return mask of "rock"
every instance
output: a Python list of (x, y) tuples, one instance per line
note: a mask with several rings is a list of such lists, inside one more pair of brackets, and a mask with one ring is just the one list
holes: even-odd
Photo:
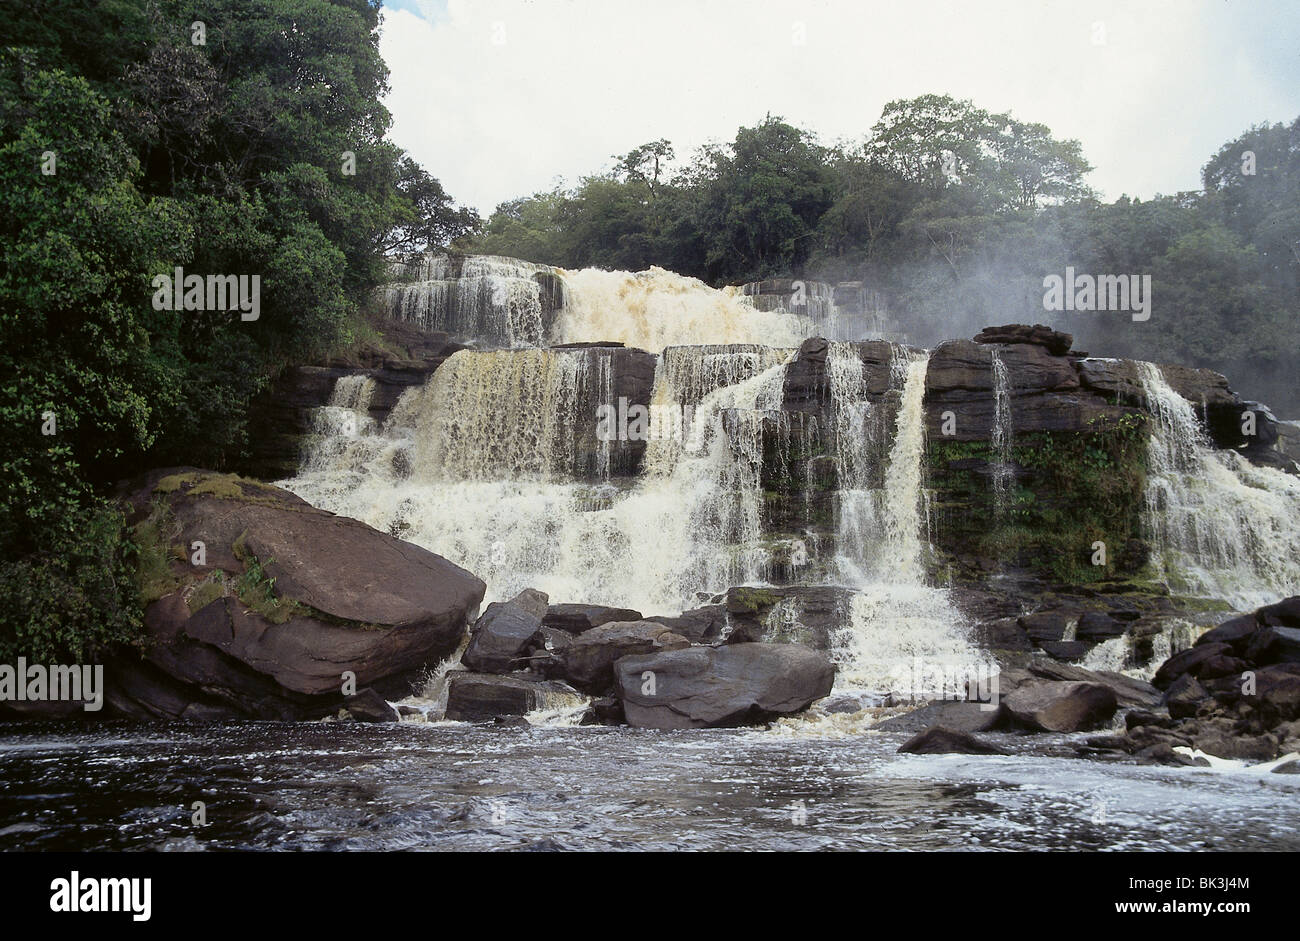
[(1275, 757), (1277, 747), (1275, 742), (1267, 736), (1250, 736), (1238, 734), (1228, 730), (1213, 728), (1196, 735), (1193, 740), (1193, 745), (1196, 749), (1219, 758), (1240, 759), (1255, 763), (1269, 760)]
[[(148, 606), (144, 617), (149, 642), (143, 656), (123, 649), (112, 656), (110, 701), (128, 716), (164, 718), (219, 714), (271, 719), (305, 719), (334, 714), (343, 703), (343, 674), (351, 671), (358, 686), (398, 698), (423, 669), (451, 655), (461, 643), (467, 621), (482, 599), (484, 584), (468, 572), (434, 554), (352, 520), (315, 509), (296, 496), (273, 486), (194, 468), (166, 468), (142, 476), (123, 489), (132, 527), (165, 514), (174, 589)], [(190, 547), (198, 540), (205, 544), (206, 566), (189, 565)]]
[(727, 626), (727, 613), (725, 604), (715, 604), (685, 611), (676, 616), (654, 616), (643, 619), (661, 624), (694, 643), (711, 643), (721, 639)]
[(1031, 729), (1052, 732), (1073, 732), (1094, 728), (1110, 719), (1117, 709), (1117, 700), (1113, 689), (1099, 683), (1079, 682), (1044, 682), (1020, 687), (1002, 699), (1004, 710), (1017, 723)]
[[(1260, 627), (1248, 640), (1243, 656), (1252, 663), (1263, 665), (1300, 662), (1300, 628), (1270, 625)], [(1228, 675), (1226, 671), (1220, 675)]]
[(581, 725), (597, 725), (612, 726), (625, 724), (625, 719), (622, 701), (614, 696), (593, 699), (579, 721)]
[(725, 605), (729, 630), (726, 643), (757, 643), (798, 644), (825, 652), (833, 648), (837, 634), (848, 621), (853, 590), (831, 586), (793, 586), (769, 588), (739, 586), (728, 589)]
[(958, 753), (967, 754), (984, 754), (1007, 755), (1007, 751), (999, 747), (981, 740), (965, 731), (951, 729), (940, 726), (931, 726), (911, 738), (898, 749), (898, 753), (933, 754)]
[(1300, 596), (1293, 596), (1276, 603), (1262, 607), (1255, 613), (1258, 623), (1266, 625), (1296, 628), (1300, 628)]
[(1064, 662), (1072, 662), (1080, 660), (1086, 655), (1089, 649), (1089, 645), (1079, 641), (1049, 641), (1045, 640), (1039, 642), (1039, 647), (1045, 653)]
[(565, 679), (575, 688), (592, 695), (605, 695), (614, 688), (614, 663), (622, 657), (690, 646), (689, 641), (662, 624), (648, 621), (629, 621), (603, 624), (579, 634), (560, 656), (563, 662)]
[(380, 695), (372, 689), (368, 688), (360, 691), (354, 696), (345, 699), (345, 708), (354, 719), (364, 722), (399, 722), (398, 712)]
[(1161, 665), (1152, 680), (1152, 684), (1159, 689), (1167, 689), (1179, 675), (1187, 673), (1195, 677), (1199, 676), (1200, 665), (1230, 651), (1228, 644), (1218, 643), (1197, 645), (1175, 654)]
[(1171, 684), (1166, 694), (1166, 705), (1172, 718), (1186, 718), (1195, 716), (1203, 702), (1210, 698), (1210, 694), (1199, 681), (1187, 674), (1183, 674)]
[(1272, 773), (1283, 774), (1300, 774), (1300, 759), (1294, 759), (1278, 765), (1272, 769)]
[(1243, 615), (1229, 620), (1201, 635), (1193, 646), (1207, 646), (1211, 644), (1226, 644), (1235, 652), (1245, 651), (1245, 644), (1258, 628), (1259, 624), (1254, 615)]
[(935, 726), (962, 733), (967, 733), (987, 731), (995, 727), (999, 720), (999, 708), (983, 709), (979, 703), (946, 701), (931, 703), (905, 714), (889, 718), (874, 725), (873, 730), (888, 731), (917, 732)]
[(1052, 356), (1063, 356), (1069, 352), (1074, 338), (1069, 334), (1056, 331), (1049, 327), (1037, 324), (1032, 327), (1020, 324), (986, 327), (974, 338), (974, 342), (982, 344), (1032, 344), (1044, 347)]
[(711, 647), (694, 647), (625, 658), (616, 663), (617, 694), (623, 702), (628, 724), (638, 727), (668, 729), (730, 727), (751, 724), (799, 712), (829, 693), (834, 679), (834, 667), (824, 655), (803, 646), (751, 643)]
[(1076, 638), (1082, 641), (1099, 642), (1123, 635), (1127, 626), (1122, 622), (1104, 613), (1089, 611), (1080, 616), (1076, 631)]
[(469, 645), (462, 656), (462, 663), (471, 671), (490, 673), (506, 673), (518, 668), (517, 661), (523, 657), (526, 649), (542, 625), (547, 609), (547, 595), (529, 588), (508, 602), (495, 602), (489, 605), (473, 628)]
[(1044, 641), (1062, 641), (1071, 623), (1079, 617), (1079, 612), (1068, 609), (1061, 609), (1034, 613), (1019, 618), (1019, 624), (1033, 641), (1041, 646)]
[(1033, 646), (1026, 631), (1019, 623), (1018, 618), (1007, 617), (979, 623), (973, 629), (974, 637), (984, 649), (994, 650), (1033, 651)]
[(1209, 767), (1209, 762), (1201, 758), (1194, 758), (1186, 754), (1174, 751), (1175, 746), (1167, 742), (1159, 742), (1137, 752), (1136, 756), (1140, 764), (1152, 764)]
[(520, 716), (545, 706), (548, 696), (563, 695), (576, 696), (576, 692), (563, 684), (545, 680), (525, 674), (500, 675), (471, 673), (462, 671), (450, 671), (446, 674), (447, 684), (447, 696), (446, 719), (462, 721), (485, 721), (500, 716)]
[(1073, 665), (1035, 659), (1028, 665), (1029, 672), (1035, 676), (1049, 680), (1099, 683), (1108, 687), (1115, 693), (1118, 704), (1123, 707), (1147, 707), (1157, 705), (1162, 699), (1160, 691), (1150, 684), (1118, 673), (1107, 671), (1093, 671)]
[(548, 607), (543, 620), (544, 626), (564, 631), (571, 634), (580, 634), (593, 628), (614, 621), (639, 621), (643, 617), (636, 610), (598, 605), (572, 604), (553, 604)]

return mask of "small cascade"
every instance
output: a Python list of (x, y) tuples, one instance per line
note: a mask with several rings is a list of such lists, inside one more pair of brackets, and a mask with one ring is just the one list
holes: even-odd
[[(929, 356), (894, 347), (891, 386), (902, 388), (893, 437), (879, 490), (842, 490), (839, 557), (841, 574), (852, 576), (848, 583), (857, 590), (850, 600), (848, 621), (836, 637), (832, 658), (838, 664), (837, 690), (862, 690), (915, 700), (956, 697), (956, 676), (973, 681), (986, 680), (994, 672), (990, 661), (968, 640), (964, 619), (944, 590), (927, 584), (925, 574), (928, 534), (922, 464), (925, 439), (923, 401)], [(849, 356), (833, 347), (828, 359), (833, 389), (846, 397), (837, 407), (837, 423), (855, 433), (869, 425), (870, 411), (853, 399), (862, 372), (849, 366)], [(853, 448), (850, 455), (837, 455), (837, 463), (850, 484), (871, 483), (870, 450)]]
[(813, 331), (813, 322), (805, 316), (779, 311), (758, 311), (737, 288), (714, 289), (697, 280), (654, 267), (642, 272), (608, 271), (593, 268), (561, 272), (565, 285), (565, 305), (555, 322), (554, 343), (612, 341), (656, 353), (670, 346), (709, 344), (765, 344), (778, 347), (795, 347)]
[(1147, 407), (1154, 420), (1148, 447), (1148, 468), (1144, 525), (1163, 577), (1177, 590), (1222, 599), (1245, 611), (1300, 591), (1300, 480), (1275, 469), (1253, 465), (1234, 452), (1213, 449), (1192, 405), (1171, 388), (1156, 364), (1140, 363), (1139, 376)]
[(998, 461), (993, 469), (992, 482), (995, 515), (1000, 519), (1005, 513), (1013, 480), (1011, 461), (1012, 433), (1010, 405), (1010, 383), (1008, 371), (1000, 356), (998, 348), (992, 345), (991, 350), (995, 411), (990, 443)]
[(561, 287), (553, 269), (511, 258), (473, 255), (461, 257), (434, 253), (421, 256), (413, 263), (394, 265), (394, 276), (400, 279), (386, 288), (385, 301), (390, 318), (461, 337), (490, 339), (512, 347), (537, 346), (544, 341), (548, 330), (547, 315), (563, 304)]

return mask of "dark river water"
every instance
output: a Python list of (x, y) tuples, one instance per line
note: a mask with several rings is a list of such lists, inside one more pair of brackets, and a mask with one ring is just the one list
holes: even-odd
[[(1067, 739), (1035, 740), (1039, 753), (1001, 757), (897, 755), (904, 733), (823, 731), (791, 725), (768, 730), (665, 732), (596, 727), (500, 727), (457, 724), (249, 723), (198, 726), (107, 724), (94, 728), (27, 724), (0, 726), (0, 850), (166, 850), (239, 849), (306, 850), (676, 850), (789, 849), (1014, 850), (1019, 849), (1300, 850), (1300, 776), (1210, 769), (1149, 767), (1051, 756)], [(193, 823), (195, 801), (204, 802), (208, 826)]]

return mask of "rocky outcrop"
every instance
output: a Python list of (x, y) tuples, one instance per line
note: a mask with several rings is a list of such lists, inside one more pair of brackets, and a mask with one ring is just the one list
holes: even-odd
[(1150, 761), (1177, 760), (1156, 745), (1193, 748), (1220, 758), (1236, 758), (1252, 762), (1268, 761), (1300, 749), (1300, 636), (1300, 595), (1231, 619), (1203, 634), (1193, 646), (1165, 660), (1152, 682), (1164, 692), (1164, 711), (1142, 710), (1128, 715), (1126, 734), (1088, 743), (1090, 747), (1104, 751), (1122, 751)]
[(548, 605), (543, 621), (544, 626), (576, 635), (612, 621), (638, 621), (642, 619), (640, 612), (630, 609), (588, 604), (576, 604), (567, 603)]
[(329, 715), (343, 705), (344, 682), (374, 689), (376, 695), (404, 696), (420, 671), (455, 652), (486, 587), (471, 574), (436, 555), (355, 521), (318, 510), (283, 489), (187, 467), (154, 471), (125, 490), (146, 584), (156, 597), (146, 608), (144, 655), (120, 650), (105, 666), (109, 704), (116, 713), (139, 718), (208, 718), (230, 716), (284, 719)]
[(635, 727), (665, 729), (731, 727), (755, 723), (800, 712), (831, 691), (835, 669), (825, 656), (803, 646), (747, 643), (715, 647), (693, 647), (642, 656), (625, 657), (616, 663), (617, 695), (622, 700), (627, 722)]
[(367, 416), (381, 425), (404, 391), (424, 384), (440, 364), (465, 346), (452, 342), (446, 333), (425, 331), (398, 322), (384, 322), (379, 326), (383, 346), (371, 341), (318, 365), (291, 366), (280, 373), (249, 406), (249, 454), (237, 467), (240, 472), (265, 481), (288, 478), (298, 472), (304, 446), (313, 432), (312, 411), (329, 403), (338, 379), (346, 376), (363, 375), (375, 381), (367, 406)]

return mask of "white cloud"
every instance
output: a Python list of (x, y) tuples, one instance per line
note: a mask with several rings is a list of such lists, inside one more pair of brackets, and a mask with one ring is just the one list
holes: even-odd
[[(417, 0), (423, 14), (386, 8), (381, 50), (391, 70), (393, 138), (442, 181), (452, 196), (486, 214), (499, 202), (607, 167), (612, 156), (660, 136), (672, 140), (680, 157), (708, 139), (727, 139), (768, 112), (818, 132), (824, 141), (863, 138), (887, 101), (934, 91), (1049, 125), (1058, 136), (1079, 138), (1096, 169), (1089, 181), (1108, 198), (1197, 188), (1201, 166), (1220, 145), (1258, 121), (1292, 121), (1300, 112), (1300, 7), (1292, 2), (1240, 4), (1214, 0), (1097, 1), (1079, 4), (1001, 1), (976, 4), (947, 0), (865, 3), (848, 0), (626, 0)], [(1095, 23), (1104, 25), (1105, 44), (1094, 43)]]

